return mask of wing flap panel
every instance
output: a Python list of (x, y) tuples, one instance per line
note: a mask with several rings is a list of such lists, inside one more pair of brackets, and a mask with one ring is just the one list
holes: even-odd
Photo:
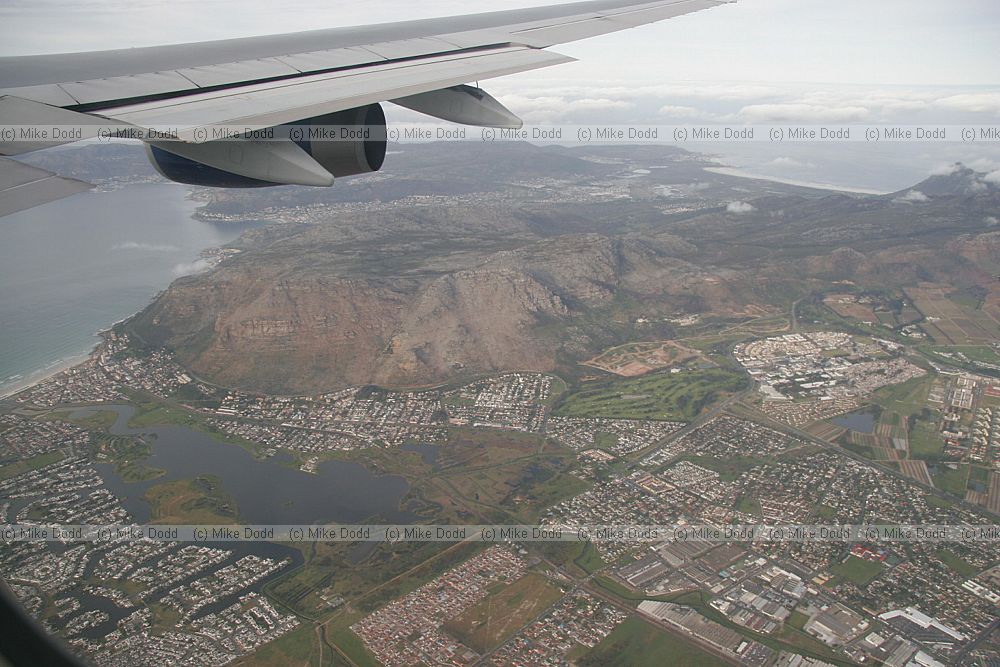
[(301, 72), (309, 72), (348, 67), (380, 62), (385, 59), (365, 49), (359, 48), (343, 48), (282, 56), (278, 59)]
[(177, 72), (155, 72), (146, 74), (66, 83), (60, 84), (60, 87), (80, 104), (89, 104), (103, 102), (109, 100), (123, 99), (183, 91), (193, 88), (192, 82)]
[(454, 51), (455, 47), (447, 42), (436, 38), (420, 38), (407, 40), (384, 42), (367, 45), (363, 48), (387, 60), (403, 59)]
[(188, 80), (188, 89), (192, 88), (191, 83), (202, 88), (229, 84), (240, 81), (255, 80), (300, 74), (301, 70), (280, 59), (272, 58), (266, 58), (249, 61), (244, 61), (178, 70), (178, 74)]

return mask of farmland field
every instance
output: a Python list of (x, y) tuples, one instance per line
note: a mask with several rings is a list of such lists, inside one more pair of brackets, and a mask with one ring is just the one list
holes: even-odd
[(971, 304), (950, 298), (948, 290), (934, 287), (907, 288), (906, 293), (920, 311), (927, 317), (927, 321), (922, 325), (937, 343), (944, 345), (976, 345), (989, 344), (1000, 339), (1000, 321), (986, 309), (978, 309)]

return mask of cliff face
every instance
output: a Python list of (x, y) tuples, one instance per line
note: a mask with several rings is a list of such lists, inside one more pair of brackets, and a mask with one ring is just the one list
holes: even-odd
[[(311, 393), (370, 383), (399, 387), (432, 385), (475, 374), (509, 370), (565, 371), (602, 349), (629, 341), (669, 338), (673, 316), (694, 313), (723, 322), (787, 313), (792, 303), (841, 281), (896, 291), (922, 282), (982, 287), (989, 308), (1000, 302), (1000, 254), (996, 218), (1000, 187), (963, 168), (922, 184), (923, 196), (856, 197), (711, 176), (686, 155), (622, 147), (585, 152), (508, 146), (496, 168), (464, 168), (450, 145), (431, 149), (423, 158), (408, 149), (407, 177), (370, 176), (329, 191), (282, 189), (272, 192), (206, 191), (208, 213), (239, 218), (239, 211), (269, 211), (265, 217), (294, 221), (253, 230), (235, 243), (236, 254), (208, 273), (181, 279), (128, 324), (139, 341), (170, 348), (195, 374), (223, 385), (277, 393)], [(733, 214), (726, 202), (753, 201), (748, 213)], [(448, 187), (449, 194), (425, 194), (429, 182)]]
[[(170, 347), (195, 373), (223, 384), (279, 392), (313, 392), (372, 382), (396, 386), (416, 386), (444, 382), (458, 374), (514, 369), (553, 371), (563, 341), (560, 327), (626, 293), (654, 298), (673, 282), (679, 289), (700, 271), (638, 243), (591, 235), (565, 237), (484, 255), (475, 265), (448, 272), (416, 272), (411, 275), (342, 276), (334, 254), (327, 265), (290, 260), (287, 246), (283, 246), (284, 261), (252, 252), (229, 261), (211, 273), (179, 280), (131, 324), (145, 341)], [(303, 236), (315, 243), (316, 229)]]
[(138, 319), (135, 326), (143, 337), (175, 349), (181, 361), (197, 372), (220, 383), (278, 391), (287, 390), (314, 390), (338, 385), (338, 378), (361, 378), (373, 372), (375, 359), (382, 353), (416, 288), (405, 281), (389, 285), (377, 281), (333, 277), (290, 275), (260, 276), (250, 267), (236, 265), (221, 272), (224, 276), (210, 274), (177, 282)]
[(444, 380), (457, 372), (518, 368), (550, 371), (554, 366), (558, 340), (534, 330), (548, 317), (563, 317), (570, 312), (562, 299), (531, 276), (517, 271), (482, 268), (459, 272), (439, 278), (422, 288), (408, 304), (387, 347), (377, 360), (376, 381), (392, 385), (405, 385)]

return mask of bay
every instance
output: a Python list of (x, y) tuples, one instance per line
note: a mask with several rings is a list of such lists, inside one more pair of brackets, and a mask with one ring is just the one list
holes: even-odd
[(95, 334), (142, 309), (176, 278), (205, 269), (205, 262), (199, 256), (203, 250), (228, 243), (252, 225), (216, 224), (192, 219), (197, 204), (187, 198), (188, 189), (179, 184), (141, 184), (107, 192), (89, 192), (0, 218), (0, 396), (82, 358), (99, 342)]

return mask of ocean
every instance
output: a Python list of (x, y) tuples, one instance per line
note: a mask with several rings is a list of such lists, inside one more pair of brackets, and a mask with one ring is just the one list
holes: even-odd
[(187, 188), (176, 184), (145, 184), (108, 192), (84, 193), (0, 219), (0, 396), (85, 357), (98, 342), (96, 333), (139, 311), (178, 277), (205, 269), (199, 253), (235, 239), (249, 225), (215, 224), (191, 219), (197, 204), (187, 199)]

